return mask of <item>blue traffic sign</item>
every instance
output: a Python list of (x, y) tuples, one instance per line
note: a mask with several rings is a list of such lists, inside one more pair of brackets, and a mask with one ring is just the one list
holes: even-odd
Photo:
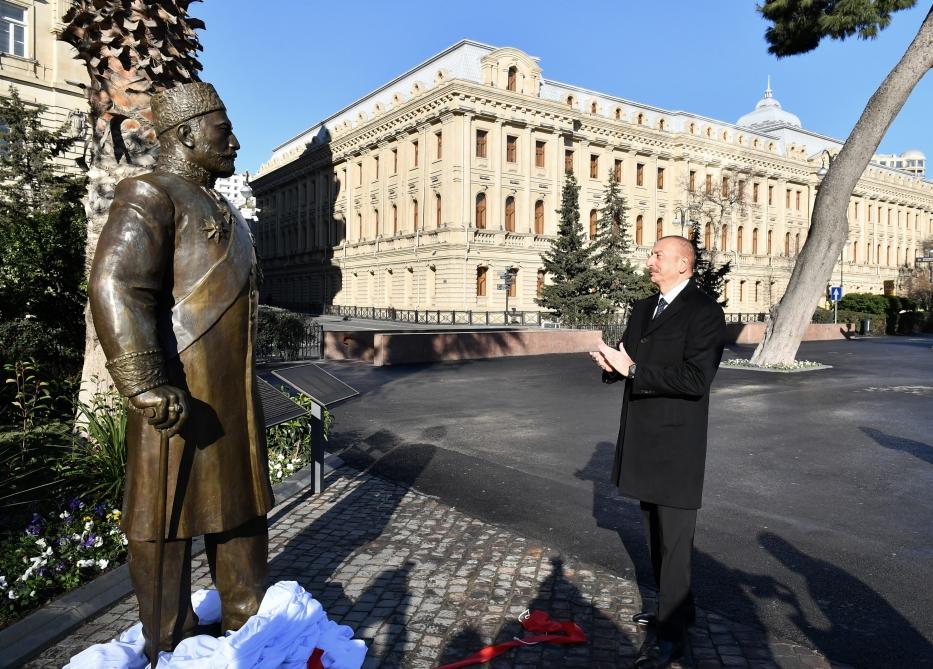
[(829, 290), (830, 302), (839, 302), (842, 298), (843, 294), (843, 290), (841, 286), (831, 286)]

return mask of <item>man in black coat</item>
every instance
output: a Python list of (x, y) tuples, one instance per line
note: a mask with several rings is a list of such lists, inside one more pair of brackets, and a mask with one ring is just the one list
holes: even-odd
[(692, 277), (696, 257), (691, 243), (681, 236), (668, 236), (657, 241), (647, 262), (650, 278), (661, 293), (635, 303), (618, 350), (604, 345), (590, 355), (603, 371), (603, 379), (607, 384), (625, 378), (620, 427), (612, 477), (622, 494), (640, 500), (658, 593), (658, 611), (638, 613), (633, 620), (650, 628), (635, 665), (637, 669), (661, 669), (682, 654), (688, 626), (694, 621), (694, 607), (691, 589), (691, 561), (697, 509), (701, 506), (707, 439), (709, 392), (723, 352), (725, 333), (724, 312), (717, 302), (698, 289)]

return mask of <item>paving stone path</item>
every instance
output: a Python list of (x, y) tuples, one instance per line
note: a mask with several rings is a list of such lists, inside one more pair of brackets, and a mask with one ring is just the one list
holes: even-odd
[[(589, 642), (578, 646), (537, 645), (515, 649), (487, 666), (522, 669), (562, 667), (601, 668), (631, 667), (643, 636), (629, 618), (644, 607), (637, 584), (552, 550), (547, 545), (466, 515), (427, 496), (394, 483), (344, 467), (332, 474), (322, 495), (301, 495), (280, 505), (270, 517), (270, 563), (272, 580), (296, 580), (319, 600), (333, 620), (353, 627), (370, 648), (364, 667), (430, 669), (466, 656), (488, 644), (510, 640), (521, 632), (516, 618), (527, 609), (542, 609), (558, 620), (573, 620), (587, 632)], [(770, 636), (765, 631), (739, 625), (715, 614), (699, 611), (688, 657), (673, 667), (729, 667), (807, 669), (838, 667), (811, 649)], [(135, 599), (130, 596), (96, 617), (25, 666), (37, 669), (63, 666), (70, 657), (94, 642), (106, 642), (136, 621)], [(210, 585), (205, 556), (195, 558), (193, 578), (199, 588)]]

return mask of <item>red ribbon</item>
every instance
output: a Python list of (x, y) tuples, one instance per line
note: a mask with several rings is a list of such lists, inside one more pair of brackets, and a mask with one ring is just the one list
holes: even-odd
[(576, 624), (570, 621), (562, 622), (555, 621), (550, 618), (549, 614), (543, 611), (532, 611), (527, 615), (523, 614), (519, 619), (525, 631), (533, 634), (495, 645), (488, 646), (473, 654), (461, 660), (443, 665), (436, 669), (455, 669), (488, 662), (494, 658), (514, 648), (542, 643), (565, 644), (577, 644), (586, 642), (587, 638), (583, 630)]
[(324, 651), (319, 648), (315, 648), (312, 654), (309, 658), (307, 662), (307, 669), (324, 669), (322, 659)]

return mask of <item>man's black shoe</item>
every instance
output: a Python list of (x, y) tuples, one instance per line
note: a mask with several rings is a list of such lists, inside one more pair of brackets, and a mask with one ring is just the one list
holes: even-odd
[(638, 656), (635, 663), (635, 669), (664, 669), (670, 665), (673, 661), (679, 658), (683, 655), (684, 645), (683, 641), (675, 642), (658, 639), (652, 644), (644, 646)]
[(632, 621), (640, 626), (653, 626), (656, 622), (656, 615), (647, 611), (643, 611), (632, 615)]

